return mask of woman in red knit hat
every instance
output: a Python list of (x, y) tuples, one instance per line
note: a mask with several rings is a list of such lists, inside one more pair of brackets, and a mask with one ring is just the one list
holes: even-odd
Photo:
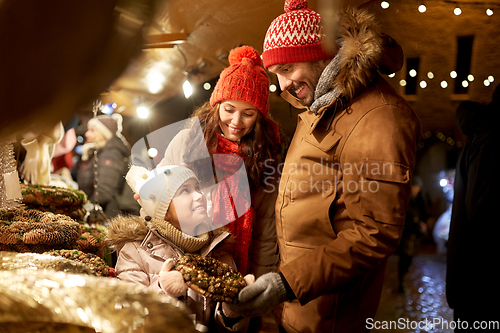
[[(262, 66), (259, 53), (253, 47), (243, 46), (231, 50), (229, 57), (230, 66), (222, 72), (209, 101), (195, 111), (192, 116), (198, 118), (200, 126), (182, 130), (170, 143), (159, 166), (171, 164), (186, 164), (195, 171), (205, 187), (213, 185), (214, 171), (210, 168), (200, 166), (205, 162), (199, 156), (211, 157), (218, 183), (224, 182), (226, 186), (218, 186), (206, 195), (211, 198), (214, 226), (226, 224), (236, 239), (234, 258), (241, 273), (259, 276), (276, 269), (277, 257), (275, 253), (276, 237), (274, 211), (277, 189), (276, 176), (282, 150), (279, 130), (277, 124), (269, 118), (269, 78)], [(243, 163), (247, 177), (236, 177), (238, 170), (242, 169)], [(250, 195), (243, 190), (246, 185), (250, 190)]]
[[(262, 66), (259, 53), (253, 47), (243, 46), (231, 50), (229, 57), (230, 66), (222, 72), (209, 101), (195, 111), (191, 117), (198, 117), (199, 125), (183, 130), (171, 141), (159, 166), (171, 164), (185, 164), (195, 171), (211, 202), (213, 213), (213, 226), (225, 225), (236, 239), (233, 255), (238, 269), (242, 274), (253, 274), (256, 278), (266, 273), (275, 271), (278, 258), (276, 251), (275, 205), (278, 185), (277, 172), (282, 153), (280, 134), (277, 124), (269, 118), (269, 89), (270, 79)], [(212, 163), (215, 168), (218, 186), (213, 186), (214, 173)], [(247, 175), (241, 173), (243, 166)]]

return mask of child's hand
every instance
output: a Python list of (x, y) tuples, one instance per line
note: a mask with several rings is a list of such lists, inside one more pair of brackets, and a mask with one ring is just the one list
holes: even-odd
[(159, 280), (160, 286), (164, 292), (173, 297), (179, 297), (185, 295), (187, 291), (188, 287), (185, 283), (181, 273), (178, 271), (172, 269), (174, 266), (174, 259), (167, 259), (164, 263), (161, 270)]
[(247, 286), (248, 286), (254, 283), (255, 281), (255, 276), (252, 274), (247, 274), (244, 278), (244, 279), (247, 284)]
[[(230, 310), (225, 302), (222, 302), (222, 308), (224, 315), (228, 318), (236, 318), (240, 316), (237, 312)], [(253, 274), (249, 274), (245, 276), (244, 279), (248, 286), (254, 283), (255, 281), (255, 277)]]

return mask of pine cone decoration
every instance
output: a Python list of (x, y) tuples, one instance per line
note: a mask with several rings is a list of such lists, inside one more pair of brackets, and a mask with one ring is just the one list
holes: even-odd
[(38, 252), (41, 250), (67, 248), (74, 248), (81, 231), (79, 223), (75, 221), (66, 215), (56, 214), (29, 209), (0, 209), (0, 242), (6, 250), (21, 252)]

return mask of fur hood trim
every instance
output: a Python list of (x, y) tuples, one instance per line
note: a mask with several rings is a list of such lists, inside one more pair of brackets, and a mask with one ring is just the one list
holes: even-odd
[(351, 8), (346, 10), (342, 16), (338, 33), (338, 38), (340, 59), (339, 64), (340, 69), (339, 73), (331, 85), (331, 88), (341, 92), (341, 97), (345, 97), (348, 100), (352, 99), (357, 93), (361, 89), (369, 84), (373, 77), (374, 71), (379, 67), (384, 43), (384, 37), (380, 30), (380, 26), (376, 21), (373, 15), (364, 10), (355, 8)]
[(138, 216), (130, 215), (119, 215), (111, 220), (109, 224), (108, 230), (108, 234), (106, 238), (108, 244), (115, 250), (120, 250), (126, 243), (130, 242), (143, 241), (149, 231), (149, 230), (145, 223), (144, 219)]

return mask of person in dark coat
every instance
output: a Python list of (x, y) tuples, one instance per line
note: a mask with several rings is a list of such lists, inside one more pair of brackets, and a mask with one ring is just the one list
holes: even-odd
[[(82, 148), (82, 157), (77, 166), (77, 176), (76, 180), (80, 189), (84, 191), (88, 196), (90, 202), (99, 204), (108, 218), (112, 218), (122, 212), (120, 201), (125, 183), (125, 176), (128, 170), (130, 151), (129, 145), (125, 138), (121, 135), (122, 127), (122, 117), (118, 114), (102, 115), (89, 120), (87, 132), (85, 133), (86, 141)], [(94, 150), (97, 149), (97, 181), (94, 185)]]
[[(500, 314), (495, 306), (500, 298), (500, 287), (496, 270), (498, 262), (498, 238), (500, 227), (497, 210), (500, 194), (500, 187), (497, 167), (499, 140), (498, 121), (500, 109), (499, 104), (499, 87), (497, 86), (491, 103), (487, 106), (471, 101), (463, 101), (457, 109), (456, 118), (461, 129), (468, 139), (457, 164), (454, 187), (454, 196), (448, 246), (447, 259), (446, 292), (448, 304), (454, 311), (454, 320), (458, 323), (456, 331), (465, 331), (466, 326), (470, 329), (482, 324), (481, 328), (474, 332), (499, 332)], [(488, 321), (496, 321), (497, 327), (488, 326)]]

